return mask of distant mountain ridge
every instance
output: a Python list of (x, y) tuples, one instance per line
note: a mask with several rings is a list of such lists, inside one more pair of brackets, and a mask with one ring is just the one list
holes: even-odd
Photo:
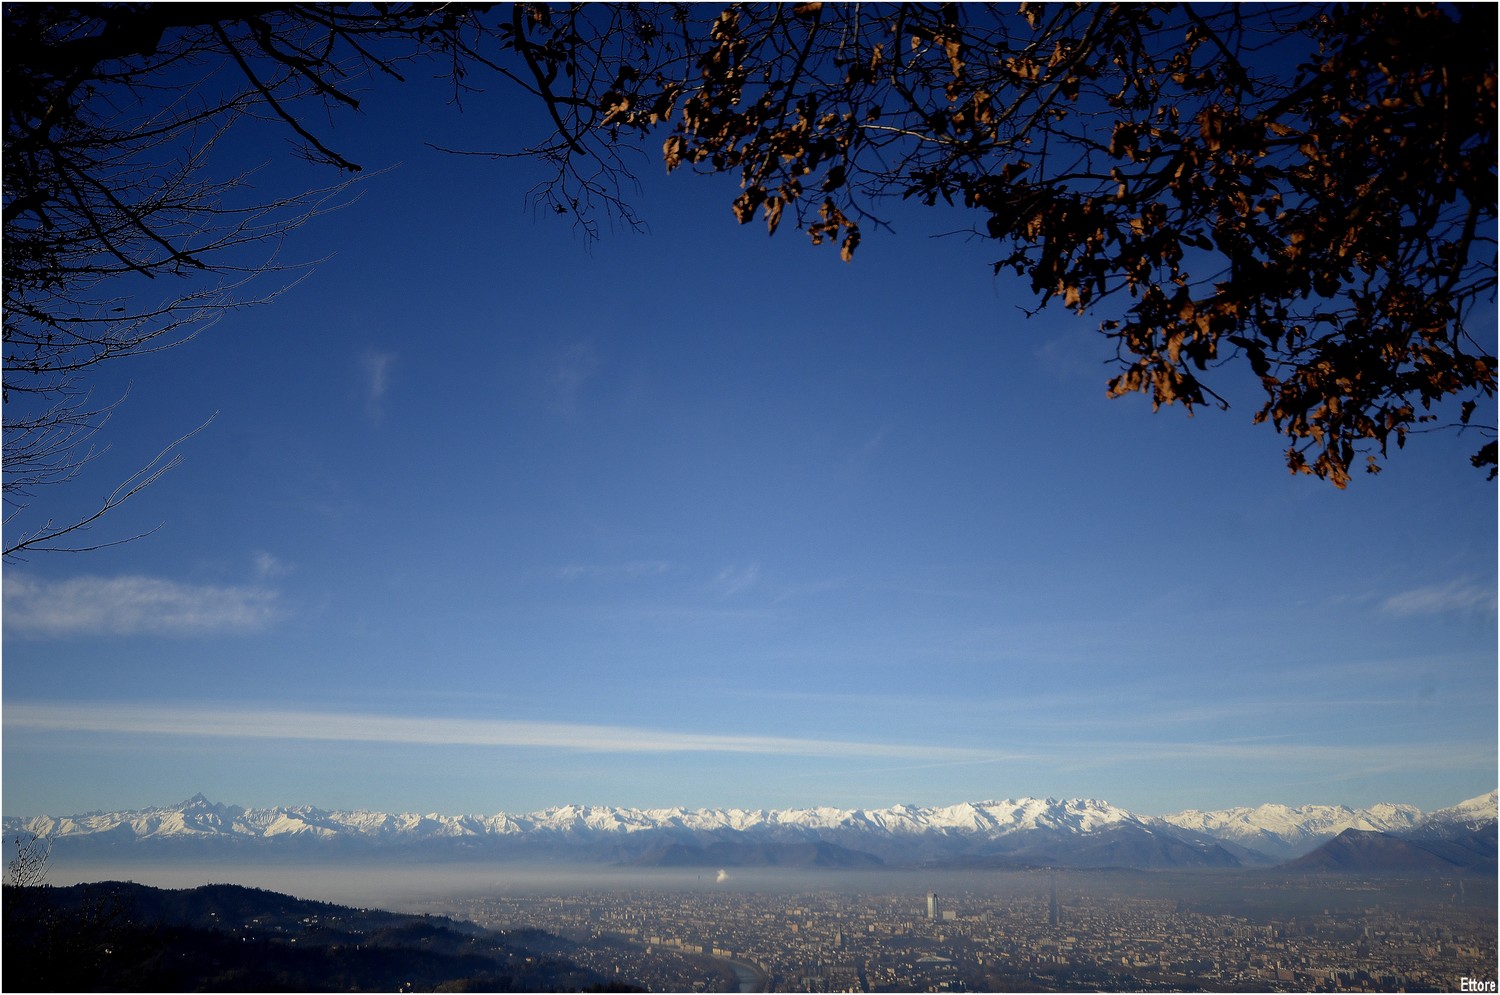
[(1382, 804), (1369, 807), (1266, 805), (1209, 812), (1189, 811), (1161, 817), (1140, 816), (1101, 800), (1022, 798), (931, 807), (903, 805), (879, 809), (651, 809), (566, 805), (531, 813), (449, 816), (325, 810), (309, 806), (251, 809), (211, 802), (201, 794), (175, 806), (124, 812), (3, 819), (6, 837), (31, 831), (88, 851), (125, 845), (160, 851), (213, 850), (342, 853), (394, 848), (432, 856), (481, 855), (498, 859), (570, 860), (640, 865), (861, 867), (922, 864), (943, 866), (1220, 867), (1268, 865), (1307, 855), (1348, 830), (1407, 838), (1443, 838), (1496, 825), (1496, 791), (1426, 815), (1411, 805)]
[(1341, 805), (1312, 805), (1293, 807), (1277, 804), (1265, 804), (1254, 808), (1242, 807), (1210, 812), (1187, 811), (1162, 818), (1173, 825), (1205, 833), (1219, 839), (1229, 840), (1279, 859), (1286, 859), (1308, 851), (1347, 829), (1399, 833), (1414, 829), (1425, 817), (1416, 806), (1401, 804), (1378, 804), (1365, 809), (1355, 809)]
[(1284, 865), (1285, 869), (1300, 873), (1371, 874), (1375, 875), (1477, 873), (1496, 874), (1499, 845), (1495, 812), (1495, 793), (1427, 814), (1409, 829), (1401, 833), (1348, 828), (1315, 849)]
[(1484, 873), (1493, 875), (1497, 867), (1496, 828), (1492, 825), (1478, 828), (1453, 827), (1446, 831), (1404, 836), (1349, 828), (1311, 852), (1283, 865), (1286, 870), (1299, 873), (1382, 875), (1443, 875), (1457, 873)]

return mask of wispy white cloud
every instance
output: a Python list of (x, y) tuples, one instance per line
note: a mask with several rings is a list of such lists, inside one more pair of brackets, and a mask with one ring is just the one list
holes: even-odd
[(1385, 599), (1382, 606), (1386, 612), (1401, 616), (1430, 615), (1474, 611), (1496, 612), (1496, 591), (1492, 585), (1485, 585), (1470, 579), (1460, 579), (1444, 584), (1416, 588), (1398, 593)]
[(256, 576), (263, 580), (273, 579), (285, 576), (293, 570), (292, 566), (267, 551), (257, 551), (252, 554), (252, 558)]
[(880, 757), (952, 762), (995, 759), (995, 752), (952, 747), (708, 733), (687, 733), (622, 726), (576, 724), (518, 720), (418, 717), (283, 710), (221, 709), (163, 705), (28, 703), (4, 704), (4, 723), (8, 730), (290, 740), (374, 742), (407, 744), (545, 748), (608, 753), (719, 753), (832, 757)]
[(78, 635), (193, 634), (259, 630), (273, 621), (278, 613), (278, 592), (264, 587), (195, 585), (142, 576), (101, 577), (88, 576), (59, 581), (40, 580), (10, 570), (4, 577), (4, 627), (11, 634), (50, 637)]
[(383, 400), (389, 388), (393, 368), (396, 358), (393, 353), (370, 350), (364, 353), (361, 359), (361, 369), (363, 373), (367, 414), (373, 419), (379, 420), (383, 413)]
[(846, 459), (846, 468), (851, 471), (857, 472), (870, 463), (884, 447), (887, 439), (891, 432), (890, 426), (886, 425), (878, 429), (850, 452)]
[(710, 586), (723, 597), (730, 597), (754, 586), (760, 580), (761, 568), (757, 561), (744, 566), (725, 566), (714, 578)]
[(573, 344), (554, 358), (550, 381), (554, 407), (562, 414), (569, 418), (576, 418), (580, 412), (580, 404), (583, 388), (598, 372), (602, 365), (602, 361), (592, 341), (584, 340)]

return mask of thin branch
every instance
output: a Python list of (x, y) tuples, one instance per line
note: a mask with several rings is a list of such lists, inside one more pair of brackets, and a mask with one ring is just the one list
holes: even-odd
[(520, 53), (537, 84), (536, 94), (541, 97), (561, 136), (571, 150), (581, 155), (588, 155), (562, 119), (550, 87), (550, 82), (544, 75), (533, 54), (531, 43), (526, 39), (522, 14), (524, 5), (517, 3), (512, 6), (511, 23), (514, 33), (513, 37), (516, 50)]
[(65, 536), (88, 530), (97, 521), (155, 483), (165, 474), (180, 464), (182, 457), (176, 450), (207, 427), (218, 416), (217, 411), (201, 424), (166, 447), (149, 463), (126, 478), (104, 499), (96, 510), (69, 525), (54, 527), (51, 520), (3, 549), (3, 557), (7, 559), (19, 558), (19, 554), (26, 552), (87, 552), (123, 544), (151, 535), (163, 527), (164, 522), (149, 530), (124, 538), (83, 546), (67, 545), (59, 546), (47, 545)]

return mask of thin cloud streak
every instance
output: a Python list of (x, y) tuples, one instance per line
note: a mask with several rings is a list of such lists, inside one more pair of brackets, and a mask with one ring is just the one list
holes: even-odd
[(753, 587), (760, 579), (761, 569), (758, 562), (753, 562), (745, 566), (725, 566), (715, 577), (711, 586), (722, 598), (729, 598)]
[(75, 705), (37, 703), (4, 705), (4, 721), (8, 729), (47, 732), (398, 743), (402, 744), (548, 748), (592, 752), (631, 753), (673, 753), (692, 752), (835, 757), (893, 757), (938, 760), (982, 760), (995, 757), (991, 752), (962, 748), (772, 737), (684, 733), (617, 726), (454, 718), (407, 718), (392, 716), (277, 710), (238, 710), (136, 705)]
[(99, 577), (87, 576), (60, 581), (44, 581), (10, 571), (4, 578), (4, 627), (12, 635), (59, 637), (79, 635), (103, 635), (124, 636), (142, 634), (197, 635), (226, 631), (239, 632), (259, 630), (270, 624), (278, 616), (278, 592), (264, 587), (195, 585), (142, 576)]
[(1468, 580), (1456, 580), (1446, 584), (1423, 587), (1401, 592), (1386, 598), (1382, 606), (1385, 612), (1401, 616), (1431, 615), (1479, 610), (1493, 614), (1496, 610), (1496, 593), (1494, 589)]
[(1177, 760), (1283, 763), (1293, 766), (1346, 766), (1356, 769), (1414, 769), (1493, 760), (1484, 750), (1453, 743), (1421, 745), (1333, 744), (1281, 741), (1224, 741), (1213, 743), (1127, 741), (1057, 744), (1048, 749), (1022, 751), (779, 737), (688, 733), (630, 727), (530, 721), (396, 716), (285, 710), (204, 709), (180, 706), (7, 703), (3, 720), (10, 731), (384, 743), (413, 745), (515, 747), (615, 753), (717, 753), (842, 758), (893, 758), (919, 762), (871, 769), (891, 771), (1023, 761), (1085, 768)]

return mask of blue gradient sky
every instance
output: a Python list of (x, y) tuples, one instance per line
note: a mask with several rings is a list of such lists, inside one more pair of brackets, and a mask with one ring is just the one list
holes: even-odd
[[(528, 122), (477, 99), (465, 115), (435, 114), (420, 92), (389, 93), (331, 133), (339, 148), (374, 169), (357, 203), (314, 222), (285, 247), (286, 258), (323, 261), (272, 305), (231, 315), (186, 347), (107, 370), (96, 396), (131, 393), (108, 428), (111, 450), (57, 501), (63, 518), (217, 411), (175, 470), (93, 533), (102, 540), (165, 524), (148, 539), (84, 555), (40, 556), (4, 568), (4, 812), (19, 815), (167, 805), (200, 791), (221, 802), (456, 812), (526, 811), (561, 803), (759, 807), (933, 804), (1023, 795), (1101, 797), (1145, 814), (1273, 801), (1447, 805), (1496, 787), (1496, 489), (1466, 462), (1480, 440), (1425, 435), (1346, 492), (1285, 472), (1278, 435), (1250, 424), (1257, 388), (1232, 369), (1212, 385), (1236, 407), (1194, 416), (1103, 396), (1113, 349), (1094, 329), (1111, 314), (1023, 316), (1025, 287), (990, 275), (995, 245), (944, 233), (960, 222), (920, 209), (894, 208), (895, 234), (869, 232), (853, 265), (791, 231), (733, 224), (733, 183), (674, 175), (644, 161), (636, 204), (651, 229), (584, 242), (562, 221), (528, 212), (525, 191), (545, 175), (536, 164), (443, 156), (422, 144), (515, 147)], [(235, 153), (273, 190), (316, 181), (272, 140), (247, 137)]]

